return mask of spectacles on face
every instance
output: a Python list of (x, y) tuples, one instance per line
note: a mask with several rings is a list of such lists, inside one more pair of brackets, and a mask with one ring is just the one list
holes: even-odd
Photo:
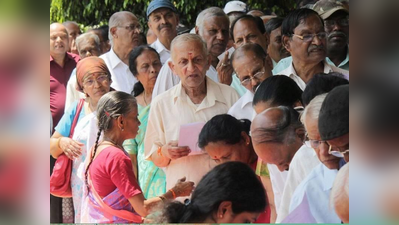
[(307, 42), (312, 42), (315, 36), (317, 36), (319, 40), (323, 40), (326, 39), (327, 34), (325, 33), (327, 32), (319, 32), (321, 33), (313, 34), (306, 34), (302, 36), (301, 35), (293, 34), (293, 36), (295, 36), (302, 40), (302, 41)]
[(332, 145), (329, 145), (329, 148), (328, 153), (336, 157), (343, 158), (345, 154), (349, 153), (349, 151), (348, 147), (343, 148), (343, 150), (340, 150), (342, 149), (338, 147), (334, 147), (334, 151)]
[(118, 26), (116, 27), (124, 28), (129, 31), (133, 31), (136, 30), (140, 33), (142, 30), (142, 28), (140, 24), (131, 24), (127, 26)]
[(311, 148), (315, 149), (319, 148), (320, 144), (325, 143), (328, 145), (329, 144), (325, 141), (320, 140), (310, 139), (307, 133), (306, 132), (305, 137), (306, 137), (304, 143), (306, 146)]
[(265, 71), (261, 71), (259, 72), (258, 72), (249, 78), (247, 78), (241, 81), (241, 84), (244, 86), (246, 86), (250, 84), (253, 78), (254, 79), (258, 81), (260, 81), (263, 77), (264, 79)]
[(106, 80), (109, 80), (109, 78), (108, 74), (104, 73), (96, 73), (99, 75), (96, 77), (94, 77), (94, 73), (91, 77), (86, 78), (83, 82), (83, 86), (90, 87), (94, 85), (95, 81), (98, 81), (96, 82), (101, 83)]
[(343, 27), (345, 27), (349, 26), (349, 19), (347, 16), (346, 18), (342, 18), (337, 20), (326, 20), (324, 21), (325, 27), (331, 29), (329, 28), (333, 28), (336, 25)]

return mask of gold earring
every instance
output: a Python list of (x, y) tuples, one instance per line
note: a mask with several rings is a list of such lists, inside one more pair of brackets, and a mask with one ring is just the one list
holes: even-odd
[(223, 215), (221, 214), (218, 216), (221, 218), (223, 218)]

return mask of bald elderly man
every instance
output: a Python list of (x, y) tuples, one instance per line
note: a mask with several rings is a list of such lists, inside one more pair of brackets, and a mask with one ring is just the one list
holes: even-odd
[(348, 163), (342, 167), (338, 173), (335, 179), (332, 189), (330, 197), (330, 201), (334, 206), (334, 208), (338, 216), (342, 221), (344, 223), (349, 223), (349, 163)]

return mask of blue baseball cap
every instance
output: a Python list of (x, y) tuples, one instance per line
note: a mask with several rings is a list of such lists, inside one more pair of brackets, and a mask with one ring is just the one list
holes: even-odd
[(160, 8), (167, 8), (171, 10), (176, 13), (177, 13), (177, 10), (171, 1), (167, 0), (152, 0), (147, 9), (147, 19), (149, 19), (149, 15), (154, 11)]

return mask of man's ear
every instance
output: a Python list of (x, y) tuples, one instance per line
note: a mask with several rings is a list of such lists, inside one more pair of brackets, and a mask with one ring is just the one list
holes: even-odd
[(177, 74), (175, 70), (173, 61), (171, 60), (172, 61), (168, 61), (168, 65), (172, 71), (174, 75), (175, 73), (177, 76)]
[(301, 127), (302, 128), (297, 128), (295, 131), (295, 132), (297, 136), (298, 137), (299, 137), (301, 141), (304, 141), (305, 139), (306, 130), (305, 129)]
[(285, 35), (283, 35), (282, 38), (282, 43), (285, 49), (289, 52), (291, 52), (290, 39), (291, 38)]
[(270, 42), (270, 35), (266, 32), (263, 34), (266, 40), (267, 48), (269, 46)]
[(199, 35), (199, 30), (198, 26), (195, 26), (195, 34)]
[(112, 37), (117, 37), (116, 34), (116, 30), (117, 28), (116, 27), (112, 27), (110, 30)]

